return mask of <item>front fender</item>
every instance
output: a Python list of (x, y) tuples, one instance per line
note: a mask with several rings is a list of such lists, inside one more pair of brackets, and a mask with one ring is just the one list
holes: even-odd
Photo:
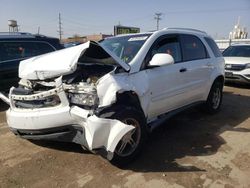
[(115, 74), (111, 74), (111, 73), (106, 75), (102, 78), (99, 81), (97, 85), (97, 92), (99, 99), (99, 107), (103, 107), (108, 106), (116, 102), (116, 94), (118, 93), (122, 93), (126, 91), (132, 91), (136, 93), (138, 95), (141, 106), (145, 114), (147, 111), (148, 105), (150, 100), (149, 93), (148, 79), (147, 75), (145, 71), (140, 71), (140, 72), (132, 74), (126, 73)]
[(112, 153), (113, 153), (118, 143), (122, 138), (122, 137), (130, 131), (134, 129), (136, 127), (129, 125), (125, 124), (118, 120), (114, 119), (110, 119), (100, 118), (94, 115), (88, 117), (89, 113), (85, 110), (75, 106), (73, 108), (72, 106), (70, 113), (71, 115), (75, 120), (77, 122), (83, 126), (85, 131), (85, 137), (87, 144), (88, 149), (91, 150), (102, 148), (105, 148), (107, 152)]
[(96, 116), (92, 116), (88, 118), (87, 123), (85, 127), (86, 139), (90, 150), (99, 148), (104, 146), (108, 152), (114, 152), (115, 149), (118, 143), (122, 138), (125, 134), (134, 129), (136, 127), (129, 125), (125, 124), (118, 120), (112, 119), (108, 119), (100, 118)]

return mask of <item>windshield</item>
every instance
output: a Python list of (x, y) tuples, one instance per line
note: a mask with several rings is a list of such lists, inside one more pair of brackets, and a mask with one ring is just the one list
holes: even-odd
[(243, 46), (231, 46), (229, 47), (223, 52), (223, 56), (226, 57), (232, 56), (235, 57), (250, 57), (250, 44), (249, 46), (245, 45)]
[(129, 63), (136, 55), (142, 46), (151, 34), (139, 34), (137, 35), (132, 35), (108, 38), (107, 38), (100, 42), (103, 45), (115, 54), (122, 60), (127, 63)]

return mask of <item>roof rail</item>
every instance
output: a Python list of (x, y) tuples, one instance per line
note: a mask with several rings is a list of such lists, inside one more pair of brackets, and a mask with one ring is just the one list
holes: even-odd
[(3, 38), (34, 38), (34, 35), (30, 34), (32, 33), (22, 32), (0, 32), (0, 37)]
[(190, 31), (199, 32), (204, 34), (208, 34), (204, 31), (202, 31), (197, 29), (185, 28), (165, 28), (163, 29), (172, 30), (183, 30)]
[(0, 35), (33, 35), (31, 33), (25, 32), (0, 32)]

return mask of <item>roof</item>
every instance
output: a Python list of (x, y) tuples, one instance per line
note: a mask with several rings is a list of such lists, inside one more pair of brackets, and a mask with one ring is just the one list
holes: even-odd
[(12, 39), (19, 38), (17, 39), (23, 38), (28, 39), (28, 38), (32, 39), (33, 37), (33, 39), (35, 38), (44, 39), (42, 38), (47, 39), (57, 39), (53, 37), (48, 37), (43, 35), (35, 34), (33, 34), (25, 32), (0, 32), (0, 38), (3, 39)]

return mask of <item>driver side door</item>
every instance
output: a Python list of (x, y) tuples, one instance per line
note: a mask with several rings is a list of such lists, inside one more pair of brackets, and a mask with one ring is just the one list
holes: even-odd
[(179, 77), (182, 69), (182, 63), (177, 63), (182, 60), (181, 48), (179, 40), (178, 35), (167, 35), (162, 37), (161, 37), (155, 42), (147, 55), (146, 59), (146, 63), (150, 61), (155, 54), (160, 53), (167, 53), (171, 55), (174, 59), (175, 63), (168, 65), (156, 67), (146, 67), (145, 71), (148, 79), (149, 88), (150, 100), (148, 108), (148, 117), (151, 118), (167, 112), (182, 106), (183, 98), (183, 86)]

